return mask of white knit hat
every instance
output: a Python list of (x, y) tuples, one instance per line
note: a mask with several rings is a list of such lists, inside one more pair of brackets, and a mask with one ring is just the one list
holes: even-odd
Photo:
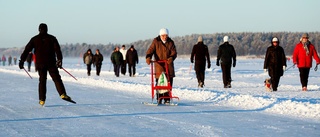
[(198, 38), (198, 42), (203, 42), (203, 40), (202, 36), (199, 36)]
[(229, 37), (228, 36), (224, 36), (223, 40), (224, 42), (228, 42)]
[(272, 42), (278, 42), (278, 38), (274, 37), (272, 40)]
[(167, 28), (163, 28), (161, 29), (160, 30), (159, 35), (166, 35), (164, 34), (169, 35), (169, 32)]

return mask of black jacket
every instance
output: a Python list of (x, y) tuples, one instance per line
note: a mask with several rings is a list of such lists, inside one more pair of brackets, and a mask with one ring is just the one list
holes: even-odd
[(191, 62), (193, 62), (195, 58), (195, 65), (203, 65), (205, 66), (207, 60), (208, 64), (210, 64), (210, 58), (207, 45), (204, 45), (203, 42), (199, 42), (195, 45), (194, 45), (191, 53), (191, 57), (190, 58)]
[(40, 33), (32, 38), (26, 46), (23, 52), (20, 57), (21, 61), (25, 61), (30, 51), (32, 51), (34, 48), (34, 53), (36, 56), (36, 67), (50, 66), (51, 67), (56, 66), (56, 57), (58, 60), (62, 60), (63, 59), (61, 50), (57, 39), (53, 36), (47, 33)]
[(136, 50), (134, 48), (133, 50), (129, 49), (130, 50), (127, 50), (126, 56), (126, 60), (128, 64), (132, 64), (131, 65), (136, 63), (137, 65), (139, 61), (138, 59), (138, 55)]
[(224, 42), (221, 46), (220, 44), (217, 55), (217, 62), (221, 61), (221, 64), (227, 65), (231, 65), (232, 63), (232, 59), (233, 61), (233, 63), (235, 67), (236, 59), (236, 53), (234, 49), (233, 45), (229, 44), (228, 42)]
[(93, 61), (94, 65), (102, 65), (103, 57), (103, 56), (100, 52), (99, 54), (95, 54), (93, 57)]
[(26, 59), (27, 62), (30, 63), (32, 62), (33, 58), (33, 54), (31, 53), (29, 53)]
[(264, 69), (268, 69), (270, 77), (271, 76), (282, 76), (283, 74), (283, 66), (287, 66), (286, 63), (286, 57), (283, 48), (280, 46), (271, 46), (267, 48), (267, 51), (265, 56), (264, 65)]

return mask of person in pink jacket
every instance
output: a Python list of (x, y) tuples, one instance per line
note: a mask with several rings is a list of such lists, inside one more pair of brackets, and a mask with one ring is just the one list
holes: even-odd
[(309, 76), (310, 69), (312, 66), (312, 56), (316, 61), (317, 65), (320, 64), (320, 61), (316, 50), (314, 46), (308, 39), (309, 39), (309, 35), (306, 33), (304, 33), (301, 38), (301, 40), (296, 46), (293, 53), (293, 63), (299, 68), (300, 76), (300, 81), (302, 85), (302, 91), (307, 91), (308, 78)]

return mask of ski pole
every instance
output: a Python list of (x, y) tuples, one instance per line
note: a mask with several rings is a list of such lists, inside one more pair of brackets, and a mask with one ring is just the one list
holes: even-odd
[(25, 68), (23, 68), (24, 70), (28, 75), (32, 80), (32, 78), (30, 74), (29, 74)]
[(62, 67), (60, 68), (62, 69), (68, 74), (76, 80), (77, 80), (74, 76)]

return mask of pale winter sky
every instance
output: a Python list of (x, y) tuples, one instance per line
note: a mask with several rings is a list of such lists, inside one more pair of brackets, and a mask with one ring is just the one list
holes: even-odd
[(272, 32), (276, 31), (305, 32), (309, 32), (320, 31), (319, 0), (269, 0), (267, 1), (257, 0), (161, 0), (157, 1), (153, 0), (96, 0), (92, 1), (84, 0), (56, 0), (52, 1), (46, 0), (0, 0), (0, 18), (1, 22), (0, 29), (0, 48), (17, 47), (23, 47), (34, 35), (38, 34), (38, 25), (43, 22), (48, 24), (50, 34), (56, 36), (61, 44), (71, 43), (106, 44), (110, 43), (121, 44), (152, 38), (158, 35), (160, 29), (164, 27), (169, 29), (171, 37), (188, 35), (197, 33), (201, 34), (225, 32)]

